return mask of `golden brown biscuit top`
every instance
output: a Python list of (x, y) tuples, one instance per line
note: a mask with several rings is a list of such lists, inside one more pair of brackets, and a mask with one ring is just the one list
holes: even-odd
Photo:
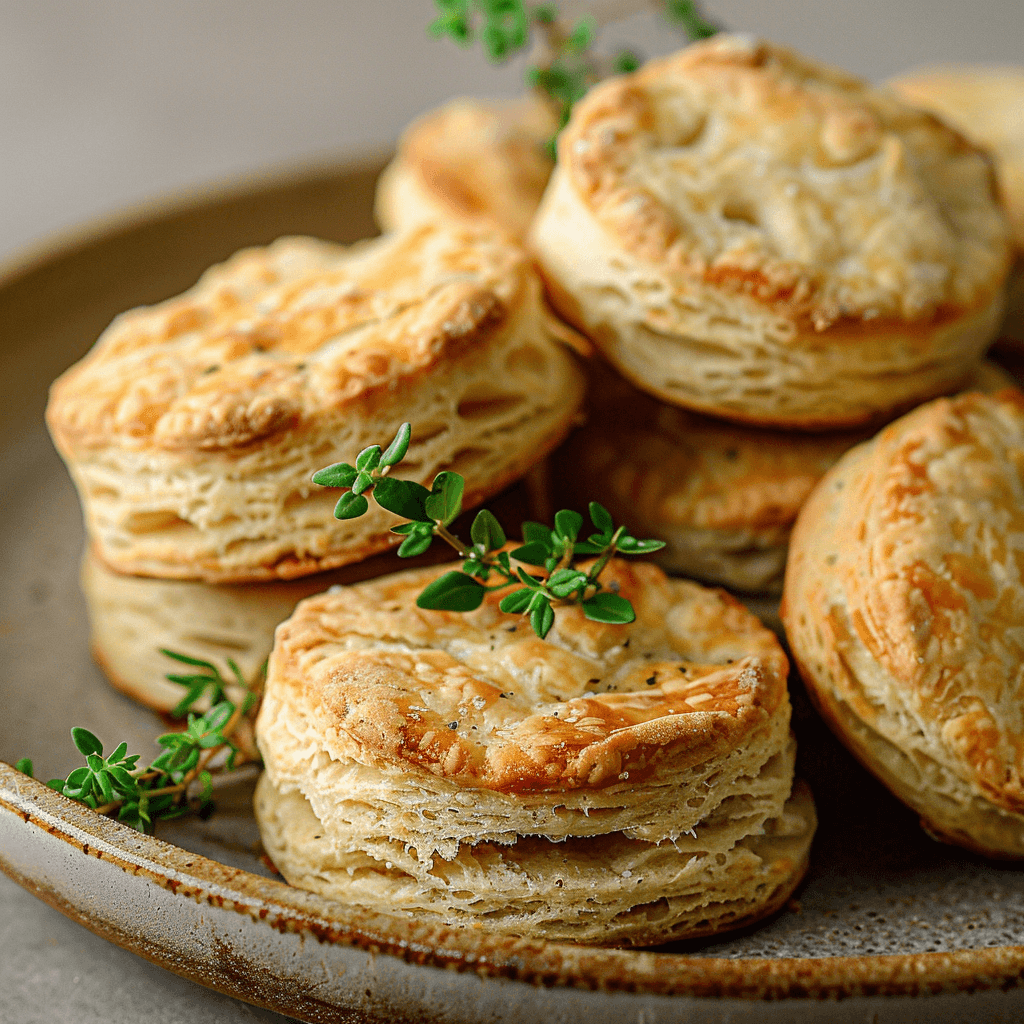
[(284, 688), (283, 704), (305, 708), (331, 755), (402, 770), (417, 768), (461, 785), (511, 792), (598, 787), (641, 780), (668, 757), (679, 770), (733, 750), (786, 705), (787, 660), (774, 636), (729, 595), (668, 577), (653, 565), (613, 561), (601, 578), (632, 600), (638, 618), (627, 627), (589, 622), (577, 606), (556, 607), (555, 623), (546, 641), (536, 637), (523, 617), (503, 614), (497, 606), (503, 592), (491, 593), (479, 610), (466, 614), (419, 610), (414, 597), (441, 569), (416, 570), (329, 592), (304, 602), (278, 630), (268, 676), (268, 688)]
[(881, 432), (843, 502), (851, 514), (835, 534), (841, 573), (850, 625), (875, 659), (895, 678), (930, 731), (936, 731), (992, 801), (1024, 812), (1024, 434), (1024, 393), (1009, 389), (991, 397), (974, 393), (927, 404)]
[(805, 317), (820, 331), (841, 318), (923, 320), (989, 302), (1004, 280), (1009, 261), (1008, 228), (994, 197), (992, 171), (984, 154), (935, 119), (839, 71), (805, 59), (788, 50), (741, 36), (720, 35), (597, 86), (577, 107), (559, 142), (559, 173), (569, 174), (574, 190), (618, 243), (641, 259), (666, 265), (673, 273), (752, 298), (788, 318)]
[(543, 144), (557, 132), (557, 122), (549, 106), (534, 96), (514, 101), (455, 100), (421, 117), (408, 128), (400, 140), (398, 159), (407, 171), (415, 175), (433, 199), (459, 218), (489, 218), (520, 237), (526, 233), (554, 165)]
[(1016, 247), (1024, 252), (1024, 67), (974, 67), (961, 65), (942, 68), (925, 69), (902, 76), (891, 83), (898, 93), (910, 102), (937, 113), (969, 138), (990, 150), (994, 158), (1003, 202), (1010, 216)]
[(190, 291), (154, 306), (134, 309), (118, 317), (84, 358), (54, 383), (48, 413), (51, 430), (64, 446), (103, 446), (116, 436), (128, 442), (170, 450), (234, 449), (290, 428), (322, 412), (364, 400), (484, 342), (536, 286), (522, 252), (502, 234), (487, 228), (425, 226), (350, 248), (309, 238), (284, 238), (264, 248), (247, 249), (207, 271)]

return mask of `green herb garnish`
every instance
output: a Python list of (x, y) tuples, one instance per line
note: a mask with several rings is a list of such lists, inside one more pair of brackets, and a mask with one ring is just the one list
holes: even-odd
[[(534, 522), (522, 523), (523, 545), (506, 551), (506, 534), (495, 516), (487, 508), (479, 511), (472, 522), (468, 546), (448, 529), (461, 511), (465, 480), (458, 472), (442, 471), (435, 476), (430, 489), (414, 481), (395, 479), (389, 471), (406, 457), (411, 437), (411, 426), (405, 423), (385, 451), (378, 444), (362, 450), (354, 465), (339, 463), (320, 470), (311, 479), (320, 486), (346, 488), (333, 513), (340, 519), (353, 519), (368, 511), (370, 494), (379, 506), (407, 520), (391, 530), (405, 537), (397, 551), (402, 558), (424, 554), (436, 536), (448, 543), (463, 560), (462, 571), (451, 570), (430, 583), (417, 598), (419, 608), (463, 612), (479, 608), (488, 591), (517, 587), (502, 598), (499, 606), (503, 612), (527, 615), (535, 634), (544, 639), (554, 623), (554, 605), (579, 604), (589, 620), (622, 625), (634, 621), (635, 613), (630, 601), (602, 585), (599, 576), (613, 554), (646, 554), (664, 547), (664, 541), (634, 539), (623, 526), (616, 527), (607, 509), (593, 501), (588, 509), (595, 532), (580, 540), (584, 519), (579, 513), (565, 509), (556, 514), (553, 528)], [(545, 569), (546, 575), (535, 575), (511, 564), (511, 560)], [(595, 556), (595, 561), (584, 570), (573, 562), (579, 556)]]
[[(500, 63), (534, 43), (534, 58), (526, 72), (527, 83), (543, 95), (555, 108), (560, 131), (568, 121), (573, 107), (595, 83), (611, 74), (628, 73), (639, 67), (640, 57), (628, 48), (609, 58), (595, 52), (594, 43), (600, 26), (592, 15), (585, 15), (574, 22), (563, 20), (555, 3), (530, 3), (525, 0), (434, 0), (439, 14), (427, 30), (435, 37), (447, 36), (463, 47), (479, 39), (491, 61)], [(660, 7), (669, 22), (683, 29), (692, 41), (706, 38), (718, 32), (718, 27), (703, 16), (695, 0), (661, 0)], [(550, 155), (554, 156), (554, 138), (546, 144)], [(638, 11), (647, 8), (648, 4), (636, 4)]]
[[(116, 814), (119, 820), (141, 831), (150, 831), (154, 821), (176, 818), (192, 810), (202, 813), (212, 810), (213, 777), (260, 758), (251, 737), (251, 725), (261, 694), (247, 686), (236, 664), (229, 659), (228, 664), (245, 695), (237, 704), (224, 695), (228, 684), (214, 663), (163, 649), (164, 654), (184, 664), (204, 670), (186, 675), (169, 674), (166, 678), (186, 687), (186, 694), (171, 713), (172, 717), (187, 717), (186, 729), (156, 737), (163, 751), (147, 768), (137, 768), (139, 755), (127, 755), (127, 744), (123, 742), (104, 758), (102, 741), (88, 730), (77, 726), (71, 730), (72, 740), (86, 762), (63, 779), (51, 779), (47, 786), (104, 814)], [(191, 713), (194, 704), (205, 695), (213, 705), (203, 714)], [(14, 767), (32, 776), (32, 761), (24, 757)]]

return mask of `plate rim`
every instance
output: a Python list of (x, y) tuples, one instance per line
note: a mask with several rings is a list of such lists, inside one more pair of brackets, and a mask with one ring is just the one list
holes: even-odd
[[(34, 828), (86, 855), (106, 860), (188, 899), (226, 905), (225, 889), (237, 912), (249, 915), (255, 902), (263, 904), (268, 927), (312, 933), (319, 941), (396, 957), (412, 963), (548, 988), (565, 987), (642, 995), (747, 1000), (830, 999), (871, 996), (924, 996), (953, 991), (965, 993), (1024, 987), (1024, 944), (942, 952), (829, 957), (727, 958), (645, 950), (630, 950), (511, 938), (483, 930), (445, 926), (357, 908), (196, 854), (96, 813), (0, 761), (0, 807), (21, 819), (19, 830)], [(9, 852), (0, 844), (0, 869), (38, 896), (46, 897), (14, 870)], [(81, 918), (87, 927), (104, 935), (101, 926)], [(45, 900), (65, 912), (58, 901)]]

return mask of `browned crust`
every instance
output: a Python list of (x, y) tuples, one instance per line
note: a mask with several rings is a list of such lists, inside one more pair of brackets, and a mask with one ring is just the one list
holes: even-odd
[[(1021, 485), (1021, 450), (1024, 433), (1024, 393), (1009, 388), (992, 396), (971, 393), (921, 407), (848, 455), (824, 478), (800, 514), (793, 537), (782, 614), (796, 663), (825, 719), (862, 763), (922, 815), (932, 833), (990, 856), (1019, 858), (1024, 796), (1022, 789), (1022, 736), (1019, 723), (1019, 669), (1014, 632), (1022, 587), (1022, 516), (1014, 495)], [(887, 763), (887, 751), (900, 751), (910, 771), (915, 753), (942, 771), (948, 793), (934, 779), (926, 787)], [(946, 798), (963, 805), (963, 828), (951, 827)]]
[[(599, 85), (575, 108), (572, 121), (559, 138), (559, 165), (569, 177), (574, 191), (614, 243), (641, 261), (663, 267), (681, 281), (697, 281), (789, 321), (809, 336), (838, 324), (869, 322), (873, 333), (889, 315), (904, 323), (951, 319), (989, 303), (1004, 279), (1012, 258), (1007, 225), (997, 215), (995, 175), (985, 153), (940, 120), (833, 68), (811, 61), (783, 47), (720, 35)], [(664, 197), (665, 182), (653, 183), (643, 178), (647, 145), (677, 146), (682, 153), (713, 118), (716, 130), (759, 145), (769, 159), (795, 171), (802, 159), (823, 168), (853, 164), (884, 152), (892, 167), (914, 165), (927, 152), (928, 159), (970, 156), (985, 170), (979, 200), (987, 199), (990, 215), (985, 234), (971, 240), (997, 256), (992, 271), (977, 279), (972, 255), (966, 248), (948, 268), (951, 281), (964, 277), (955, 294), (951, 284), (910, 307), (898, 291), (868, 290), (862, 300), (847, 287), (837, 289), (837, 260), (821, 263), (754, 241), (719, 251), (700, 240)], [(948, 212), (962, 196), (963, 182), (929, 170), (931, 187), (941, 190), (930, 198), (947, 212), (934, 219), (934, 233), (948, 230)], [(688, 212), (699, 219), (704, 213), (703, 203), (725, 202), (724, 217), (742, 221), (748, 213), (729, 214), (728, 182), (720, 180), (723, 194), (686, 199)], [(670, 123), (677, 110), (662, 100), (665, 95), (675, 95), (691, 124)], [(786, 133), (786, 142), (757, 134), (761, 123)], [(696, 184), (673, 180), (684, 197)], [(897, 259), (886, 249), (883, 257)]]
[[(601, 578), (633, 602), (638, 619), (628, 627), (589, 622), (578, 606), (557, 607), (555, 625), (547, 642), (534, 637), (524, 619), (498, 610), (501, 593), (491, 592), (479, 610), (468, 614), (422, 611), (414, 603), (422, 587), (450, 566), (402, 573), (308, 600), (278, 630), (267, 686), (281, 688), (286, 700), (311, 709), (321, 733), (334, 735), (354, 760), (384, 768), (430, 772), (460, 785), (511, 793), (607, 787), (627, 778), (636, 787), (665, 761), (678, 770), (725, 755), (765, 726), (786, 701), (786, 659), (774, 636), (729, 595), (668, 578), (653, 565), (614, 560)], [(566, 693), (551, 711), (513, 681), (538, 670)], [(388, 640), (381, 646), (347, 648), (349, 637)], [(600, 680), (609, 673), (617, 680), (614, 691), (600, 691)], [(457, 659), (446, 651), (456, 637), (460, 654)], [(427, 692), (438, 708), (422, 706)], [(410, 650), (391, 651), (388, 645), (398, 642)]]
[[(513, 101), (454, 100), (414, 121), (402, 134), (395, 159), (385, 171), (378, 186), (377, 213), (389, 228), (432, 216), (443, 216), (467, 219), (487, 218), (520, 237), (526, 232), (554, 165), (542, 144), (557, 131), (557, 121), (549, 104), (536, 94)], [(403, 199), (413, 208), (399, 206)]]
[[(422, 381), (440, 364), (456, 361), (497, 333), (528, 288), (529, 265), (521, 251), (495, 229), (424, 226), (396, 237), (348, 248), (308, 239), (284, 239), (265, 249), (245, 250), (208, 272), (192, 290), (156, 306), (130, 311), (114, 321), (90, 353), (53, 383), (46, 420), (62, 453), (109, 446), (116, 438), (122, 445), (187, 453), (239, 453), (308, 424), (324, 414), (359, 407), (364, 412), (401, 383)], [(347, 335), (359, 344), (337, 346)]]
[[(908, 794), (905, 787), (882, 768), (878, 759), (878, 751), (865, 746), (850, 728), (851, 711), (842, 704), (828, 686), (821, 685), (819, 678), (794, 650), (790, 649), (793, 663), (805, 683), (806, 692), (815, 708), (830, 729), (862, 767), (877, 779), (900, 801), (906, 803)], [(920, 815), (920, 827), (935, 841), (959, 847), (992, 859), (1013, 862), (1024, 861), (1024, 853), (1015, 854), (996, 846), (982, 842), (966, 829), (950, 829), (934, 819), (920, 803), (916, 801), (911, 808)], [(880, 746), (894, 746), (875, 732), (872, 740)]]

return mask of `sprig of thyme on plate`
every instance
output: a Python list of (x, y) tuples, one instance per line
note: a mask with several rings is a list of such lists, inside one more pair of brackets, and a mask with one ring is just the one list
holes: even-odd
[[(498, 604), (502, 612), (527, 615), (535, 634), (544, 639), (554, 622), (554, 605), (579, 604), (588, 619), (621, 625), (634, 621), (635, 613), (630, 601), (601, 584), (600, 574), (614, 554), (646, 554), (664, 547), (664, 541), (634, 539), (623, 526), (616, 527), (607, 509), (593, 501), (588, 508), (595, 532), (581, 540), (584, 516), (568, 509), (556, 513), (553, 528), (534, 522), (522, 523), (523, 545), (508, 551), (506, 533), (490, 510), (480, 509), (472, 523), (468, 545), (448, 529), (461, 512), (465, 481), (460, 474), (445, 470), (436, 475), (429, 489), (415, 481), (397, 479), (389, 473), (406, 456), (411, 438), (411, 425), (405, 422), (386, 449), (374, 444), (360, 452), (354, 464), (338, 463), (318, 471), (312, 478), (319, 486), (345, 488), (333, 514), (341, 520), (356, 518), (368, 511), (370, 494), (379, 506), (407, 520), (391, 530), (405, 537), (397, 551), (400, 558), (422, 555), (437, 536), (449, 544), (463, 561), (462, 571), (451, 570), (430, 583), (417, 598), (419, 608), (464, 612), (479, 608), (487, 592), (515, 586)], [(511, 561), (545, 569), (546, 575), (533, 575)], [(575, 566), (576, 556), (594, 556), (595, 560), (585, 568)]]
[[(164, 751), (146, 767), (138, 768), (139, 754), (127, 755), (127, 744), (122, 742), (105, 758), (101, 740), (88, 730), (77, 726), (71, 730), (72, 740), (86, 762), (64, 778), (50, 779), (47, 786), (104, 814), (116, 815), (119, 820), (141, 831), (151, 831), (154, 821), (172, 819), (194, 810), (202, 814), (212, 809), (214, 775), (225, 774), (245, 763), (259, 760), (250, 729), (261, 697), (258, 689), (249, 688), (236, 664), (228, 658), (228, 665), (245, 695), (237, 703), (226, 696), (229, 684), (214, 663), (164, 649), (161, 653), (196, 670), (187, 674), (167, 674), (169, 680), (185, 687), (187, 692), (170, 714), (175, 718), (187, 717), (185, 730), (158, 735), (156, 742)], [(32, 760), (23, 757), (14, 767), (32, 776)], [(203, 697), (212, 705), (200, 715), (191, 710)]]
[[(522, 51), (533, 41), (533, 54), (526, 72), (527, 83), (555, 107), (560, 131), (568, 121), (573, 107), (595, 83), (611, 74), (625, 73), (636, 70), (641, 59), (632, 49), (623, 49), (610, 58), (595, 52), (594, 45), (601, 23), (652, 6), (648, 3), (604, 3), (604, 15), (585, 14), (572, 22), (562, 17), (556, 3), (531, 3), (526, 0), (434, 0), (439, 14), (427, 30), (435, 37), (449, 37), (462, 46), (469, 46), (478, 38), (492, 62), (501, 62)], [(718, 32), (718, 27), (701, 13), (696, 0), (659, 0), (655, 3), (669, 22), (683, 29), (691, 40), (706, 38)], [(554, 155), (553, 139), (548, 142), (549, 152)]]

